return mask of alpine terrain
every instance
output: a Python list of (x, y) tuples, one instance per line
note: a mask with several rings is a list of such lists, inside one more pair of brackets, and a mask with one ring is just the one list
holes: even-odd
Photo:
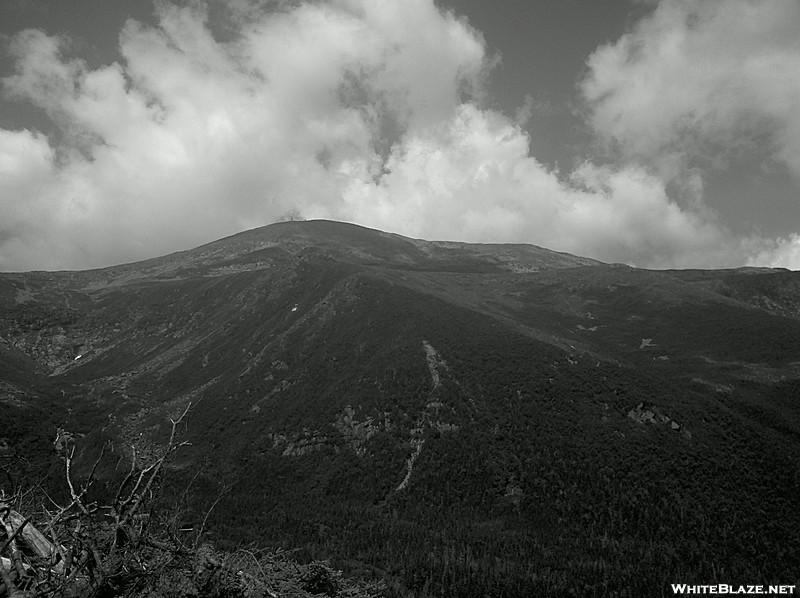
[(167, 443), (171, 423), (188, 408), (182, 446), (166, 467), (163, 504), (184, 504), (182, 525), (203, 527), (218, 549), (295, 548), (298, 560), (327, 559), (347, 576), (384, 580), (388, 596), (671, 596), (671, 583), (794, 584), (800, 573), (800, 273), (769, 269), (653, 271), (602, 263), (529, 245), (491, 245), (422, 241), (333, 221), (280, 222), (165, 257), (95, 271), (0, 273), (0, 457), (21, 459), (58, 494), (64, 466), (52, 443), (57, 433), (75, 443), (75, 467), (89, 468), (103, 445), (113, 446), (112, 465), (98, 471), (98, 484), (117, 476), (134, 452), (144, 464)]

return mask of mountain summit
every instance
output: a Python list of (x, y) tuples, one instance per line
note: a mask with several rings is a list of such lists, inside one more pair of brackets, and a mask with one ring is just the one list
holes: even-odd
[(92, 271), (0, 274), (0, 414), (9, 425), (0, 446), (46, 459), (57, 426), (80, 438), (87, 453), (109, 439), (121, 453), (155, 454), (164, 439), (163, 422), (191, 405), (187, 435), (192, 444), (170, 474), (180, 483), (193, 479), (198, 510), (222, 483), (229, 489), (208, 521), (216, 541), (233, 546), (244, 542), (302, 548), (310, 558), (331, 558), (348, 571), (387, 578), (398, 595), (625, 595), (660, 594), (666, 581), (795, 580), (800, 554), (793, 537), (800, 526), (800, 407), (800, 274), (772, 269), (650, 271), (599, 262), (531, 246), (422, 241), (332, 221), (276, 223), (161, 258)]

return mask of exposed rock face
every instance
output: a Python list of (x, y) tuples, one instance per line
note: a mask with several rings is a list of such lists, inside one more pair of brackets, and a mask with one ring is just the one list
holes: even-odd
[(653, 406), (646, 408), (643, 403), (639, 403), (636, 408), (630, 410), (627, 415), (632, 420), (640, 424), (667, 425), (673, 430), (677, 432), (681, 432), (686, 438), (691, 438), (691, 434), (688, 430), (684, 430), (680, 424), (668, 416), (661, 413), (657, 408)]
[(295, 457), (305, 455), (320, 450), (331, 445), (328, 437), (318, 432), (304, 431), (302, 433), (295, 435), (290, 439), (287, 439), (286, 435), (280, 434), (273, 435), (273, 440), (274, 446), (283, 446), (282, 456)]
[(375, 418), (371, 417), (367, 417), (364, 421), (359, 422), (356, 418), (355, 410), (348, 404), (333, 425), (340, 433), (358, 456), (363, 456), (366, 452), (365, 443), (381, 430), (390, 428), (388, 415), (384, 414), (384, 421), (380, 423), (375, 423)]
[(634, 421), (641, 424), (645, 424), (645, 423), (666, 425), (670, 423), (670, 418), (660, 413), (655, 407), (649, 408), (645, 408), (643, 403), (639, 403), (635, 409), (631, 409), (628, 413), (628, 417)]
[(305, 455), (328, 448), (336, 451), (341, 450), (341, 439), (358, 457), (363, 457), (367, 451), (366, 445), (371, 438), (381, 431), (391, 430), (392, 426), (388, 414), (384, 413), (368, 416), (362, 421), (358, 420), (355, 409), (348, 404), (331, 425), (327, 433), (318, 430), (304, 429), (298, 433), (285, 432), (269, 434), (273, 448), (282, 448), (282, 456), (293, 457)]

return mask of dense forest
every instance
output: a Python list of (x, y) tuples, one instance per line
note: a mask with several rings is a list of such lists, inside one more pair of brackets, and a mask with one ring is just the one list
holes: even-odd
[[(388, 598), (503, 596), (669, 597), (671, 583), (792, 584), (800, 579), (800, 403), (800, 326), (793, 273), (764, 271), (656, 272), (593, 263), (540, 249), (484, 246), (461, 248), (381, 236), (328, 223), (317, 248), (307, 223), (283, 223), (277, 242), (260, 230), (176, 256), (96, 272), (0, 276), (0, 450), (3, 490), (10, 497), (35, 487), (43, 504), (70, 502), (62, 455), (52, 445), (59, 428), (74, 438), (74, 475), (87, 477), (102, 450), (106, 456), (94, 472), (92, 491), (101, 504), (112, 500), (134, 452), (143, 466), (161, 455), (173, 421), (188, 405), (180, 448), (164, 467), (151, 508), (181, 542), (200, 531), (222, 563), (252, 553), (262, 569), (290, 550), (293, 571), (315, 571), (340, 581), (324, 590), (330, 596), (382, 595)], [(293, 225), (305, 236), (294, 242)]]
[[(281, 430), (302, 421), (300, 435), (325, 437), (310, 453), (289, 456), (265, 434), (248, 434), (245, 446), (235, 438), (224, 438), (231, 460), (206, 481), (208, 497), (220, 483), (231, 486), (208, 522), (223, 546), (256, 545), (267, 540), (271, 546), (297, 546), (306, 559), (327, 558), (350, 574), (388, 579), (395, 596), (505, 596), (538, 595), (633, 596), (661, 594), (673, 580), (702, 583), (760, 580), (782, 583), (796, 579), (800, 557), (792, 538), (800, 527), (797, 382), (768, 385), (752, 382), (729, 392), (710, 391), (706, 384), (602, 362), (587, 354), (570, 359), (557, 350), (448, 307), (448, 319), (438, 318), (435, 303), (403, 302), (403, 292), (391, 288), (392, 305), (399, 311), (372, 346), (353, 331), (370, 327), (370, 313), (360, 310), (361, 329), (342, 319), (326, 338), (327, 352), (293, 356), (290, 344), (283, 359), (323, 374), (293, 380), (273, 407), (272, 425)], [(310, 432), (309, 422), (330, 422), (348, 405), (359, 405), (355, 415), (391, 421), (367, 440), (364, 455), (356, 455), (328, 423)], [(433, 389), (420, 342), (422, 336), (446, 358), (440, 386)], [(676, 425), (639, 424), (627, 414), (642, 403)], [(416, 432), (423, 444), (407, 487), (398, 492)], [(341, 358), (364, 342), (362, 367), (349, 371)], [(246, 418), (231, 402), (222, 409), (231, 422)], [(365, 300), (377, 311), (385, 310), (388, 293)], [(391, 369), (375, 368), (368, 362), (387, 363), (380, 352), (392, 350)], [(218, 413), (221, 400), (197, 406)], [(218, 417), (219, 430), (231, 429)]]

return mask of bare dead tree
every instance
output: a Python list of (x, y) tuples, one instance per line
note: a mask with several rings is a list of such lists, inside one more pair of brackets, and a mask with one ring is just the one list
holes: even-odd
[(254, 551), (240, 550), (233, 554), (217, 553), (210, 542), (201, 542), (211, 512), (231, 488), (223, 485), (190, 539), (180, 539), (173, 528), (179, 517), (173, 510), (165, 519), (158, 515), (154, 502), (165, 466), (176, 451), (188, 443), (178, 441), (179, 430), (189, 412), (188, 406), (179, 417), (171, 421), (170, 437), (158, 457), (148, 463), (142, 463), (134, 450), (131, 464), (109, 500), (93, 500), (93, 487), (99, 476), (100, 464), (107, 451), (103, 448), (86, 476), (76, 476), (74, 444), (62, 451), (68, 494), (66, 499), (33, 509), (29, 492), (19, 492), (17, 484), (10, 484), (13, 493), (0, 495), (0, 598), (189, 598), (199, 596), (210, 598), (310, 598), (321, 593), (359, 598), (377, 598), (381, 592), (380, 583), (366, 583), (345, 588), (341, 574), (324, 561), (301, 565), (288, 557), (290, 553), (282, 550), (258, 555)]
[[(170, 552), (176, 548), (147, 535), (148, 512), (157, 491), (164, 466), (178, 449), (189, 444), (177, 440), (179, 429), (190, 409), (190, 403), (177, 419), (172, 420), (169, 438), (159, 457), (149, 464), (141, 465), (134, 449), (130, 467), (109, 504), (102, 504), (90, 499), (90, 489), (96, 480), (98, 468), (105, 454), (105, 446), (82, 482), (78, 483), (73, 475), (75, 447), (71, 446), (65, 455), (65, 475), (69, 493), (68, 503), (42, 509), (41, 521), (34, 525), (32, 516), (24, 517), (13, 507), (19, 501), (17, 496), (0, 496), (0, 528), (6, 539), (0, 547), (0, 575), (3, 583), (0, 594), (15, 598), (93, 596), (103, 594), (115, 594), (149, 574), (159, 555), (142, 553), (141, 547), (145, 545), (152, 551)], [(21, 551), (20, 542), (27, 548)]]

